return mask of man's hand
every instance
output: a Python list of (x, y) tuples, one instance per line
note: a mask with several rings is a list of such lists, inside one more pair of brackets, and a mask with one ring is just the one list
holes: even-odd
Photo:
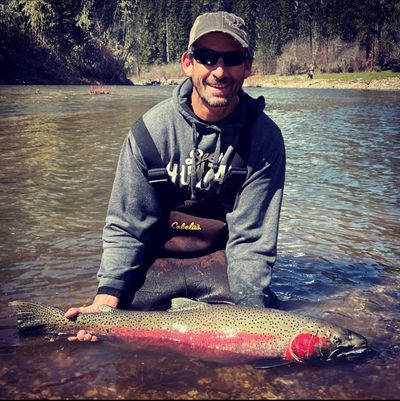
[[(100, 312), (100, 305), (107, 305), (115, 308), (118, 306), (119, 300), (118, 298), (110, 295), (104, 294), (100, 294), (95, 297), (92, 304), (88, 306), (84, 307), (73, 307), (69, 309), (65, 314), (66, 318), (70, 319), (80, 313), (89, 313)], [(85, 330), (79, 330), (76, 336), (67, 337), (69, 341), (81, 341), (92, 342), (97, 341), (97, 337), (89, 332)]]

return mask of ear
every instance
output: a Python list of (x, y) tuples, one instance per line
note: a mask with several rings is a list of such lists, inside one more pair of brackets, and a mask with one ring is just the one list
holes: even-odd
[(247, 58), (245, 62), (245, 71), (244, 73), (245, 79), (252, 75), (252, 70), (253, 58)]
[(192, 72), (193, 66), (191, 58), (189, 54), (189, 52), (184, 52), (181, 57), (181, 62), (183, 70), (186, 76), (191, 77), (192, 77)]

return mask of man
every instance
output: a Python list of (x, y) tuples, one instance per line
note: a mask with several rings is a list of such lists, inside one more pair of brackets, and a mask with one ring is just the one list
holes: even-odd
[[(146, 303), (171, 287), (170, 296), (182, 296), (181, 287), (174, 282), (174, 274), (178, 275), (178, 266), (184, 270), (185, 296), (212, 302), (230, 302), (261, 307), (270, 306), (275, 296), (269, 289), (272, 268), (276, 258), (278, 227), (284, 185), (285, 165), (285, 148), (280, 130), (264, 112), (265, 103), (263, 98), (253, 99), (242, 90), (243, 81), (250, 76), (253, 58), (248, 35), (244, 21), (235, 15), (225, 12), (200, 14), (191, 29), (188, 48), (181, 60), (184, 72), (188, 78), (175, 89), (172, 97), (155, 106), (143, 116), (144, 129), (135, 124), (128, 134), (121, 151), (103, 235), (103, 256), (98, 274), (99, 284), (98, 292), (90, 306), (69, 309), (66, 315), (69, 319), (77, 314), (98, 311), (101, 303), (114, 307), (128, 307), (132, 299), (137, 308), (149, 309)], [(161, 191), (150, 183), (150, 171), (137, 130), (149, 133), (168, 173), (169, 185)], [(215, 290), (213, 275), (223, 264), (229, 289)], [(235, 154), (243, 153), (245, 161), (245, 174), (239, 184), (233, 173), (241, 169), (234, 166)], [(181, 256), (192, 245), (200, 249), (209, 238), (216, 243), (188, 256)], [(81, 330), (74, 339), (94, 342), (95, 336)], [(166, 215), (169, 220), (171, 234), (160, 240), (165, 230), (161, 229)], [(191, 274), (207, 277), (202, 281), (197, 279), (188, 287)], [(225, 228), (226, 236), (223, 246), (215, 246)], [(202, 225), (210, 227), (210, 236), (202, 234)], [(183, 207), (171, 200), (178, 193)], [(207, 204), (201, 215), (198, 205)], [(196, 292), (201, 286), (201, 294), (197, 297)]]

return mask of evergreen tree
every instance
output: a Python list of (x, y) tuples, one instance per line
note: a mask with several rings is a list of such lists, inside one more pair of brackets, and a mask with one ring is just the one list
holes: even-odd
[[(249, 26), (253, 48), (257, 49), (256, 66), (263, 72), (274, 72), (277, 60), (290, 42), (295, 55), (310, 60), (318, 54), (320, 67), (326, 70), (337, 68), (333, 65), (338, 57), (353, 57), (348, 49), (355, 49), (356, 43), (363, 49), (369, 69), (384, 68), (400, 69), (399, 23), (400, 17), (400, 5), (398, 0), (287, 0), (138, 0), (3, 0), (0, 9), (0, 62), (1, 66), (14, 65), (19, 68), (1, 67), (8, 74), (23, 74), (23, 68), (37, 70), (51, 67), (57, 76), (66, 75), (81, 76), (89, 80), (93, 79), (111, 81), (123, 77), (127, 68), (131, 68), (135, 73), (145, 66), (179, 61), (182, 53), (186, 50), (190, 29), (196, 17), (204, 12), (223, 11), (234, 12), (243, 18)], [(347, 60), (339, 70), (347, 69)], [(359, 64), (358, 68), (366, 68)]]
[(250, 43), (252, 49), (256, 50), (257, 45), (256, 40), (258, 36), (258, 28), (257, 21), (259, 17), (260, 11), (260, 7), (259, 0), (247, 1), (249, 0), (241, 0), (235, 2), (233, 7), (232, 12), (243, 18), (247, 25), (250, 37), (251, 42)]
[(299, 38), (300, 27), (299, 14), (299, 2), (296, 0), (282, 0), (282, 20), (281, 20), (284, 43), (290, 42), (295, 40)]
[(275, 72), (275, 60), (276, 56), (281, 54), (283, 45), (283, 40), (281, 30), (282, 9), (281, 4), (281, 0), (260, 0), (260, 14), (258, 20), (258, 25), (257, 29), (258, 35), (256, 39), (258, 48), (257, 59), (261, 73)]

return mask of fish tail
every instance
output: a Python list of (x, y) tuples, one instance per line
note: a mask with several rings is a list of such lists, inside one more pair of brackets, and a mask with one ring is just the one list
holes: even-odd
[(68, 321), (64, 316), (64, 312), (60, 309), (55, 307), (43, 304), (21, 301), (15, 301), (9, 302), (9, 306), (14, 310), (17, 318), (19, 332), (25, 334), (38, 334), (53, 333), (60, 330), (62, 324)]

